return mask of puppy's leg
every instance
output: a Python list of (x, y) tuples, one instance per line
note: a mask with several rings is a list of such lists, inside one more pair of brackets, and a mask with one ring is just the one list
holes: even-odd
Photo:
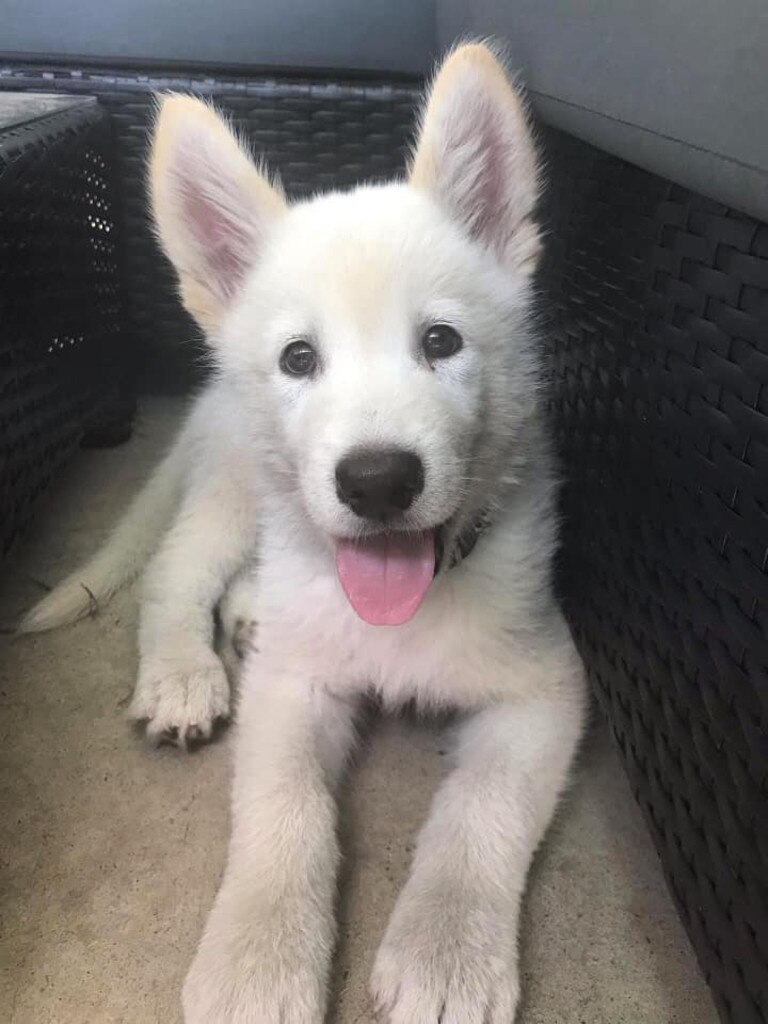
[(181, 746), (191, 739), (208, 739), (215, 719), (227, 716), (229, 709), (229, 687), (222, 663), (213, 650), (213, 609), (228, 581), (244, 561), (255, 540), (253, 522), (255, 515), (246, 491), (233, 474), (220, 474), (190, 490), (172, 527), (145, 574), (139, 637), (140, 659), (138, 680), (129, 713), (135, 720), (146, 720), (149, 739), (175, 738)]
[(257, 563), (253, 562), (246, 566), (230, 583), (219, 604), (219, 611), (224, 649), (228, 651), (241, 662), (249, 651), (257, 649), (257, 623), (254, 617), (259, 584)]
[(319, 688), (280, 671), (268, 672), (261, 668), (261, 656), (255, 655), (245, 662), (238, 722), (233, 800), (233, 831), (225, 875), (183, 990), (185, 1024), (321, 1024), (325, 1010), (327, 977), (335, 936), (333, 908), (338, 855), (335, 827), (336, 809), (332, 791), (354, 737), (352, 706)]
[(376, 959), (372, 982), (373, 997), (390, 1024), (512, 1024), (519, 995), (517, 939), (519, 908), (529, 864), (556, 807), (581, 730), (581, 700), (578, 686), (573, 697), (534, 698), (522, 703), (507, 702), (475, 713), (460, 730), (457, 766), (437, 794), (430, 817), (420, 836), (410, 878), (398, 900)]

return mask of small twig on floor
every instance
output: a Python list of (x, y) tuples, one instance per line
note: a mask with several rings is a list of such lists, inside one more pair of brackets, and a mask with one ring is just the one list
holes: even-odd
[(47, 583), (35, 577), (29, 576), (28, 579), (34, 584), (43, 590), (50, 593), (53, 589), (53, 587)]
[(89, 617), (95, 617), (99, 612), (99, 602), (89, 587), (85, 584), (81, 582), (80, 585), (86, 592), (89, 598), (89, 609), (88, 613)]

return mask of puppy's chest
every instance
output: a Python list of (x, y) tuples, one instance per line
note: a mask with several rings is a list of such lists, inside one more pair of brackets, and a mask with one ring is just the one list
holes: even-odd
[(399, 627), (371, 626), (362, 621), (350, 607), (335, 576), (318, 574), (298, 588), (290, 588), (286, 579), (263, 578), (259, 602), (259, 647), (271, 661), (289, 658), (296, 668), (331, 690), (340, 693), (374, 689), (387, 704), (397, 705), (413, 699), (426, 706), (468, 706), (500, 693), (506, 686), (505, 658), (499, 640), (500, 631), (475, 607), (470, 607), (454, 589), (438, 581), (412, 621)]

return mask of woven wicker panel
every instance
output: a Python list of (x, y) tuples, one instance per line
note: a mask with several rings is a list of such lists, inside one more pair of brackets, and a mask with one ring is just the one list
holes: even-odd
[(215, 77), (211, 74), (186, 75), (86, 69), (69, 70), (7, 64), (0, 67), (0, 87), (95, 94), (111, 114), (115, 137), (126, 254), (128, 321), (135, 342), (144, 348), (143, 363), (152, 369), (151, 385), (167, 390), (184, 389), (198, 374), (202, 347), (188, 344), (199, 334), (176, 300), (172, 274), (150, 231), (146, 215), (145, 173), (148, 127), (152, 118), (154, 95), (172, 89), (213, 99), (218, 107), (229, 114), (252, 146), (279, 173), (290, 196), (299, 196), (330, 188), (345, 188), (364, 180), (391, 177), (402, 170), (419, 91), (417, 85), (287, 77)]
[(113, 219), (109, 124), (104, 112), (95, 104), (68, 109), (25, 125), (0, 131), (0, 403), (0, 558), (30, 519), (37, 500), (84, 433), (87, 421), (111, 400), (124, 366), (121, 346), (122, 306), (116, 254), (116, 227)]
[(553, 130), (543, 133), (549, 160), (548, 258), (543, 277), (553, 376), (553, 408), (566, 471), (564, 583), (571, 621), (601, 702), (613, 725), (637, 797), (645, 811), (677, 902), (724, 1019), (739, 1024), (758, 1024), (768, 1017), (768, 577), (768, 228)]

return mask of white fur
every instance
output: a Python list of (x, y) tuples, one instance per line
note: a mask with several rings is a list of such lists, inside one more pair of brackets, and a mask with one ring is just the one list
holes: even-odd
[(61, 583), (25, 615), (17, 627), (20, 632), (41, 632), (74, 622), (91, 612), (96, 612), (100, 604), (106, 602), (119, 587), (134, 577), (141, 569), (177, 508), (183, 478), (186, 474), (186, 452), (189, 429), (182, 431), (174, 446), (128, 509), (107, 543), (83, 566)]
[[(334, 937), (333, 906), (337, 862), (333, 790), (354, 739), (355, 702), (370, 687), (391, 707), (413, 698), (422, 709), (458, 708), (461, 713), (454, 770), (440, 790), (377, 958), (372, 993), (388, 1024), (510, 1024), (518, 1002), (517, 935), (519, 905), (530, 859), (551, 818), (581, 732), (585, 703), (582, 667), (552, 593), (549, 569), (555, 545), (554, 474), (539, 404), (539, 352), (528, 318), (538, 235), (531, 217), (537, 192), (535, 157), (520, 102), (487, 47), (463, 46), (448, 58), (434, 84), (408, 184), (366, 187), (288, 207), (209, 110), (189, 99), (168, 99), (161, 111), (151, 175), (154, 209), (162, 240), (178, 269), (185, 303), (208, 331), (219, 369), (188, 424), (173, 464), (183, 464), (183, 491), (178, 514), (146, 573), (141, 627), (139, 680), (132, 708), (153, 737), (203, 738), (230, 707), (226, 678), (212, 651), (212, 607), (230, 587), (221, 609), (225, 627), (246, 636), (236, 743), (232, 838), (226, 873), (183, 992), (186, 1024), (321, 1024)], [(369, 530), (335, 495), (334, 468), (348, 450), (373, 443), (414, 449), (425, 463), (425, 488), (402, 520), (405, 528), (424, 529), (448, 521), (448, 543), (482, 509), (491, 508), (495, 521), (466, 562), (437, 576), (414, 620), (398, 628), (373, 627), (359, 620), (341, 591), (334, 567), (334, 541)], [(419, 334), (433, 321), (450, 322), (465, 339), (461, 352), (431, 368), (419, 353)], [(312, 338), (321, 367), (312, 379), (289, 378), (278, 368), (281, 349), (296, 337)], [(156, 519), (147, 497), (132, 521)], [(117, 553), (106, 561), (124, 568), (127, 557)]]

